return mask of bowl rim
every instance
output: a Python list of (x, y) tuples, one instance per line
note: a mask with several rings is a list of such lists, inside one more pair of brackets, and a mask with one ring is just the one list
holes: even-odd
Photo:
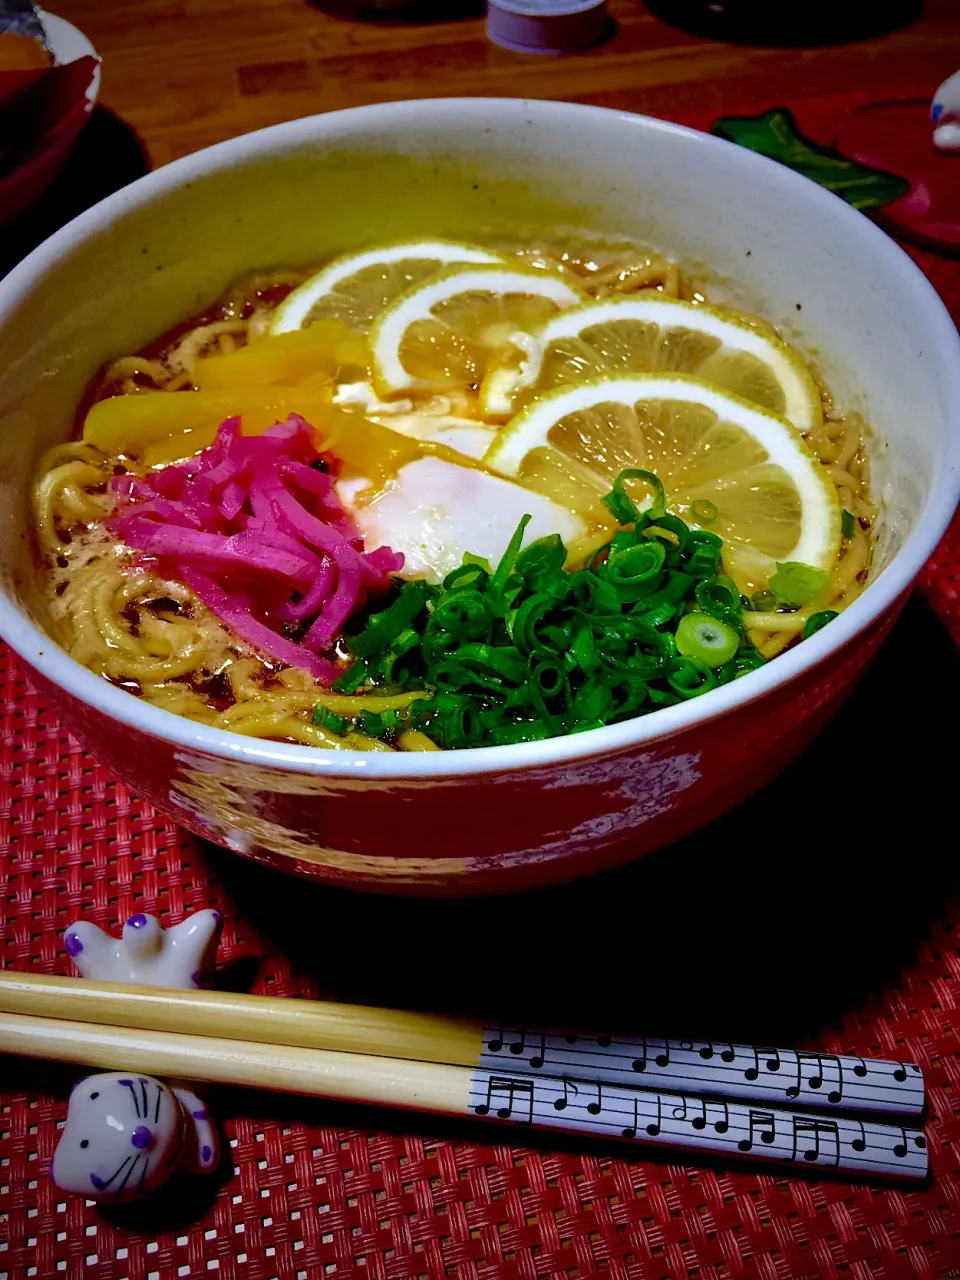
[(960, 498), (960, 334), (929, 279), (888, 235), (841, 199), (781, 164), (712, 135), (649, 116), (573, 103), (505, 98), (435, 98), (367, 105), (298, 119), (239, 136), (187, 155), (139, 179), (90, 208), (46, 240), (0, 281), (0, 324), (12, 317), (23, 297), (76, 248), (109, 225), (191, 180), (301, 144), (336, 137), (345, 121), (400, 124), (411, 117), (434, 112), (551, 118), (573, 124), (585, 115), (602, 115), (622, 127), (658, 132), (678, 139), (683, 145), (726, 149), (732, 162), (820, 207), (823, 216), (853, 224), (898, 287), (913, 293), (927, 308), (936, 341), (931, 360), (946, 378), (951, 406), (943, 462), (912, 533), (873, 582), (831, 625), (762, 668), (701, 698), (595, 730), (531, 743), (421, 753), (340, 751), (267, 741), (205, 726), (138, 700), (81, 666), (20, 610), (6, 590), (0, 594), (0, 635), (42, 678), (111, 720), (163, 741), (180, 750), (297, 774), (400, 782), (543, 769), (650, 746), (677, 733), (706, 724), (775, 692), (843, 649), (904, 597), (945, 531)]
[(68, 20), (43, 8), (38, 8), (38, 15), (45, 30), (48, 44), (58, 62), (69, 62), (85, 56), (90, 56), (96, 59), (97, 64), (89, 87), (86, 93), (87, 111), (92, 112), (98, 98), (101, 79), (101, 58), (87, 35)]

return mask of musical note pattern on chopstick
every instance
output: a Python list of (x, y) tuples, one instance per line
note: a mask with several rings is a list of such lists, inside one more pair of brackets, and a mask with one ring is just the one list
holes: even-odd
[(839, 1172), (920, 1180), (927, 1174), (928, 1158), (926, 1139), (920, 1130), (841, 1116), (812, 1115), (688, 1095), (638, 1090), (583, 1080), (478, 1069), (471, 1079), (470, 1110), (476, 1116), (577, 1133), (638, 1141), (729, 1157), (749, 1157), (809, 1168), (818, 1167)]
[(495, 1071), (509, 1070), (541, 1072), (585, 1080), (601, 1080), (646, 1089), (663, 1087), (685, 1093), (756, 1100), (767, 1104), (916, 1117), (924, 1108), (924, 1082), (919, 1066), (909, 1063), (719, 1042), (535, 1031), (506, 1027), (486, 1027), (479, 1067)]

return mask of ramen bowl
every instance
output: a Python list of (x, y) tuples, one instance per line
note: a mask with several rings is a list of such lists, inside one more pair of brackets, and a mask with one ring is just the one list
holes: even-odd
[[(151, 174), (96, 206), (41, 246), (0, 284), (0, 629), (68, 730), (138, 794), (201, 836), (291, 873), (359, 888), (397, 893), (471, 894), (541, 886), (636, 858), (700, 827), (765, 783), (808, 743), (849, 691), (889, 629), (957, 503), (960, 450), (960, 339), (928, 281), (888, 237), (843, 202), (783, 167), (718, 139), (651, 119), (581, 106), (516, 100), (429, 100), (362, 108), (300, 120), (215, 146)], [(872, 582), (831, 625), (760, 669), (703, 697), (605, 728), (521, 745), (418, 754), (335, 752), (243, 737), (172, 716), (101, 680), (68, 657), (45, 633), (27, 512), (30, 473), (43, 449), (69, 437), (78, 399), (95, 368), (200, 311), (248, 269), (311, 261), (367, 243), (427, 236), (467, 239), (527, 228), (586, 228), (658, 247), (716, 282), (727, 298), (762, 314), (813, 359), (844, 408), (860, 409), (871, 426), (872, 489), (880, 507)]]

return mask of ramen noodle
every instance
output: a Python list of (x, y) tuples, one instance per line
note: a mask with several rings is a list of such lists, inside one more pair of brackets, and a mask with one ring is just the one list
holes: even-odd
[(75, 438), (42, 458), (33, 488), (35, 535), (45, 580), (49, 630), (77, 662), (154, 706), (219, 729), (328, 749), (419, 751), (514, 742), (590, 729), (708, 693), (814, 634), (859, 595), (869, 574), (874, 510), (869, 494), (865, 423), (839, 410), (816, 375), (764, 320), (710, 302), (694, 279), (667, 257), (630, 246), (571, 242), (459, 246), (436, 242), (368, 249), (325, 267), (248, 275), (207, 311), (98, 371), (79, 408)]

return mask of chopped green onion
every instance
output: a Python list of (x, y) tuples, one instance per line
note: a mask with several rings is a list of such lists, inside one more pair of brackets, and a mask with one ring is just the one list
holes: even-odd
[(718, 513), (718, 508), (712, 501), (705, 499), (697, 499), (691, 504), (690, 512), (694, 519), (701, 525), (711, 523), (716, 520)]
[(716, 574), (720, 567), (721, 561), (719, 553), (709, 548), (697, 548), (688, 561), (687, 566), (688, 572), (693, 576), (700, 578), (707, 578)]
[(543, 625), (553, 613), (556, 607), (553, 599), (543, 594), (533, 594), (513, 614), (508, 621), (508, 633), (515, 644), (522, 652), (530, 654), (538, 650), (552, 647), (549, 637), (543, 632)]
[(362, 659), (358, 659), (339, 676), (333, 683), (331, 687), (335, 692), (348, 694), (356, 692), (367, 680), (369, 676), (368, 664)]
[(690, 532), (684, 547), (685, 568), (687, 573), (698, 578), (713, 577), (720, 570), (722, 541), (717, 535), (705, 530), (696, 530)]
[(661, 582), (665, 553), (663, 546), (655, 541), (636, 545), (610, 556), (598, 571), (615, 589), (619, 598), (624, 601), (635, 601), (657, 589)]
[(776, 597), (778, 604), (790, 606), (801, 606), (811, 602), (830, 586), (833, 577), (828, 573), (812, 566), (797, 562), (778, 563), (777, 569), (767, 585)]
[(460, 639), (456, 637), (437, 625), (431, 616), (425, 628), (421, 644), (424, 658), (428, 665), (441, 661), (451, 654), (456, 652), (460, 645)]
[(450, 661), (455, 661), (470, 667), (476, 671), (492, 674), (513, 682), (520, 682), (525, 678), (527, 665), (518, 648), (508, 645), (495, 646), (470, 642), (462, 645), (451, 657)]
[(607, 548), (608, 556), (613, 556), (627, 549), (638, 545), (639, 539), (636, 529), (628, 529), (620, 528), (613, 536)]
[(678, 659), (668, 677), (668, 685), (683, 699), (688, 699), (702, 694), (717, 687), (718, 681), (709, 666), (694, 656), (686, 656)]
[(751, 599), (752, 610), (758, 612), (771, 612), (776, 610), (777, 604), (777, 598), (771, 590), (761, 590), (754, 593)]
[(723, 542), (719, 535), (707, 530), (690, 530), (687, 540), (688, 545), (711, 547), (719, 552), (722, 547)]
[(467, 554), (464, 559), (464, 563), (450, 572), (443, 580), (442, 586), (444, 591), (451, 591), (458, 588), (478, 586), (485, 582), (490, 575), (489, 567), (486, 562), (472, 557)]
[(696, 659), (711, 669), (721, 666), (735, 655), (741, 638), (734, 629), (715, 617), (702, 613), (694, 612), (685, 615), (680, 621), (676, 633), (677, 650), (682, 656)]
[(695, 599), (701, 611), (725, 623), (734, 630), (739, 631), (743, 629), (742, 613), (739, 592), (731, 579), (725, 575), (719, 575), (712, 580), (700, 581), (695, 588)]
[(802, 640), (808, 639), (838, 616), (838, 611), (826, 609), (814, 613), (807, 619), (802, 632)]
[(426, 607), (427, 591), (426, 584), (419, 579), (404, 583), (394, 603), (380, 612), (371, 615), (364, 630), (350, 640), (351, 649), (358, 657), (365, 658), (384, 651), (394, 639), (407, 629)]
[(592, 722), (600, 721), (606, 723), (612, 711), (613, 701), (609, 688), (596, 680), (592, 680), (582, 686), (572, 701), (570, 707), (570, 713), (575, 722)]
[(590, 722), (577, 722), (567, 728), (567, 733), (570, 734), (585, 732), (598, 728), (605, 727), (605, 722), (601, 720)]
[(682, 700), (673, 693), (666, 690), (651, 688), (648, 690), (649, 699), (654, 708), (659, 707), (675, 706)]
[(741, 649), (733, 658), (716, 671), (717, 678), (721, 684), (725, 684), (765, 665), (767, 660), (761, 655), (757, 649), (752, 647)]
[(559, 534), (554, 534), (533, 541), (517, 555), (515, 566), (516, 573), (523, 578), (526, 584), (535, 589), (539, 589), (539, 584), (546, 579), (552, 578), (565, 564), (568, 552)]
[(627, 480), (640, 480), (652, 487), (655, 494), (645, 514), (655, 519), (666, 512), (665, 491), (662, 483), (656, 475), (643, 469), (625, 469), (620, 472), (611, 492), (604, 496), (603, 501), (620, 525), (635, 524), (640, 518), (640, 511), (634, 502), (625, 491), (624, 485)]
[(571, 645), (570, 652), (577, 666), (588, 675), (600, 670), (601, 662), (591, 627), (583, 624), (577, 631)]
[(339, 735), (343, 735), (349, 727), (349, 720), (318, 704), (314, 709), (312, 717), (312, 723), (317, 726)]
[(855, 529), (855, 519), (852, 513), (844, 508), (841, 514), (841, 532), (843, 537), (848, 539), (854, 536)]
[[(677, 612), (677, 607), (669, 602), (664, 600), (639, 615), (639, 620), (648, 626), (656, 628), (667, 625), (675, 616)], [(642, 604), (649, 603), (643, 600)]]
[(497, 567), (489, 581), (487, 589), (491, 611), (501, 617), (505, 613), (506, 591), (509, 579), (513, 571), (521, 549), (525, 530), (531, 519), (531, 515), (525, 514), (521, 519)]
[(696, 580), (693, 576), (678, 570), (673, 570), (669, 573), (667, 581), (662, 589), (662, 593), (671, 603), (678, 604), (688, 597), (691, 589), (694, 585)]
[(442, 629), (455, 638), (475, 638), (485, 635), (488, 629), (490, 618), (484, 596), (476, 587), (459, 587), (447, 593), (437, 604), (433, 612), (432, 621), (436, 628)]
[(478, 744), (482, 736), (483, 728), (480, 721), (477, 709), (472, 700), (464, 699), (459, 705), (451, 709), (444, 719), (442, 731), (445, 745), (452, 749), (470, 747)]
[(657, 531), (654, 536), (663, 537), (665, 533), (674, 535), (676, 539), (675, 545), (682, 551), (686, 545), (692, 532), (689, 528), (679, 517), (664, 512), (657, 515), (655, 522), (647, 526), (643, 533), (653, 530)]
[(505, 724), (493, 729), (490, 736), (492, 745), (510, 745), (525, 742), (543, 740), (552, 736), (548, 727), (541, 723), (528, 721), (514, 724)]
[[(762, 664), (763, 658), (742, 634), (744, 601), (734, 581), (721, 571), (722, 539), (708, 530), (694, 528), (663, 510), (663, 488), (652, 473), (630, 469), (620, 474), (607, 503), (624, 525), (594, 554), (588, 566), (568, 573), (564, 541), (554, 535), (522, 545), (528, 518), (521, 520), (495, 570), (471, 555), (437, 587), (418, 582), (405, 584), (384, 606), (370, 610), (360, 632), (343, 640), (357, 658), (334, 685), (338, 692), (354, 692), (364, 686), (422, 689), (426, 695), (405, 711), (357, 712), (356, 729), (382, 740), (409, 725), (449, 749), (540, 740), (561, 733), (582, 732), (693, 698)], [(652, 505), (642, 514), (623, 486), (633, 480), (653, 488)], [(333, 731), (348, 731), (351, 721), (317, 709), (315, 722)]]
[(542, 696), (546, 699), (554, 697), (564, 686), (566, 675), (564, 668), (557, 662), (548, 659), (538, 662), (531, 670), (531, 677), (535, 682)]
[(649, 539), (656, 538), (674, 546), (679, 547), (681, 541), (675, 531), (668, 529), (664, 526), (659, 524), (650, 524), (643, 529), (643, 536)]
[(569, 575), (567, 594), (575, 606), (586, 611), (593, 612), (619, 610), (620, 600), (615, 590), (592, 570), (582, 570)]
[[(413, 628), (408, 628), (392, 642), (388, 651), (383, 655), (378, 664), (379, 673), (387, 683), (404, 685), (414, 673), (415, 660), (412, 651), (420, 645), (422, 636)], [(405, 662), (407, 655), (412, 655)]]
[(364, 711), (358, 716), (358, 724), (362, 733), (369, 737), (376, 738), (382, 737), (386, 730), (381, 713)]

